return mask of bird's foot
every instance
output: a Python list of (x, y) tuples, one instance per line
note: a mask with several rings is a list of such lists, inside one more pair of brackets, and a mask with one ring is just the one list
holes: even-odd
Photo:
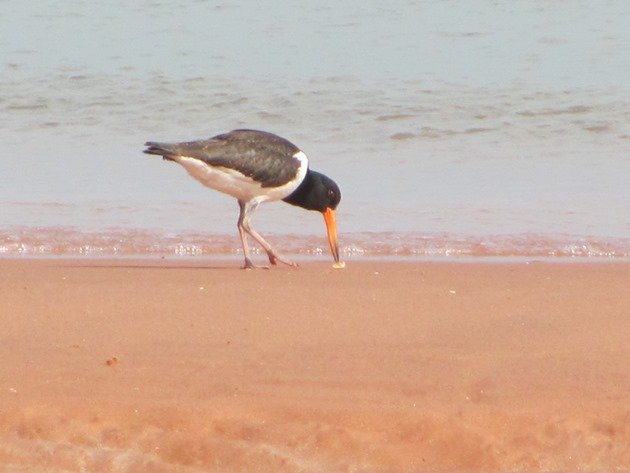
[(276, 265), (278, 261), (289, 266), (294, 267), (298, 267), (298, 264), (288, 259), (273, 252), (269, 251), (267, 253), (269, 260), (272, 265)]
[(248, 270), (261, 269), (270, 269), (270, 267), (266, 265), (261, 266), (255, 265), (252, 262), (249, 258), (245, 258), (245, 262), (243, 266), (242, 265), (242, 269)]

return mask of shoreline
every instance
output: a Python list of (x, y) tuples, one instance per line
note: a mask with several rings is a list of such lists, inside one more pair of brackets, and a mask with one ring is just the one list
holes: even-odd
[[(460, 264), (529, 265), (540, 264), (630, 264), (630, 256), (577, 256), (555, 255), (540, 256), (536, 255), (466, 255), (351, 255), (340, 259), (348, 265), (383, 264)], [(135, 254), (105, 255), (45, 254), (24, 254), (20, 255), (0, 253), (0, 262), (26, 262), (30, 261), (71, 262), (83, 262), (87, 265), (99, 262), (134, 264), (139, 263), (154, 262), (156, 267), (164, 267), (189, 262), (201, 267), (205, 264), (208, 269), (232, 263), (235, 269), (239, 269), (242, 262), (242, 254), (178, 255)], [(288, 257), (299, 265), (297, 269), (310, 265), (328, 265), (332, 267), (332, 255), (308, 255), (287, 253)], [(268, 264), (267, 257), (259, 251), (254, 251), (253, 258), (259, 264)], [(276, 266), (269, 267), (272, 271), (292, 269), (280, 263)]]
[(0, 258), (0, 357), (0, 467), (53, 471), (206, 471), (495, 471), (630, 470), (630, 375), (628, 371), (630, 328), (630, 262), (487, 262), (349, 261), (345, 270), (333, 270), (330, 262), (302, 260), (300, 269), (280, 267), (265, 271), (240, 271), (240, 258), (94, 259), (13, 259)]
[[(492, 258), (529, 258), (533, 259), (564, 258), (630, 259), (630, 239), (618, 236), (566, 235), (526, 233), (520, 234), (454, 234), (415, 232), (345, 232), (341, 235), (340, 253), (343, 257), (362, 259), (383, 258), (425, 259), (457, 257)], [(202, 231), (168, 231), (157, 229), (105, 229), (88, 231), (70, 227), (22, 227), (0, 230), (0, 257), (51, 257), (60, 256), (72, 258), (167, 257), (200, 257), (218, 259), (240, 255), (242, 250), (236, 233), (210, 233)], [(321, 233), (295, 234), (265, 232), (274, 246), (287, 256), (308, 259), (329, 257), (329, 251), (325, 237)], [(264, 257), (264, 251), (256, 245), (251, 248), (254, 253)]]

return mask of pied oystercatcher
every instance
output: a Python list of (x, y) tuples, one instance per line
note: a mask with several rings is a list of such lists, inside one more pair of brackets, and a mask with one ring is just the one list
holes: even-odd
[(177, 162), (185, 168), (190, 175), (206, 186), (230, 195), (238, 200), (240, 210), (238, 225), (245, 261), (243, 268), (248, 269), (255, 268), (250, 258), (246, 234), (251, 235), (265, 250), (271, 264), (275, 265), (277, 261), (293, 266), (297, 265), (279, 254), (251, 227), (250, 220), (253, 213), (261, 202), (279, 200), (310, 210), (322, 212), (327, 228), (328, 239), (336, 267), (344, 267), (339, 258), (335, 213), (341, 197), (340, 190), (334, 181), (322, 174), (308, 168), (308, 157), (296, 146), (287, 140), (271, 133), (254, 130), (239, 129), (204, 140), (176, 143), (146, 142), (144, 153), (162, 156), (166, 160)]

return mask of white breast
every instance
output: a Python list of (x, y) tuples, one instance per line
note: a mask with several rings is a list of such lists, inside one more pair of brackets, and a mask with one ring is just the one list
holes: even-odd
[(304, 179), (308, 168), (308, 158), (301, 150), (292, 156), (300, 161), (300, 165), (294, 179), (279, 187), (263, 187), (251, 178), (237, 171), (228, 168), (211, 166), (198, 159), (183, 156), (172, 158), (186, 169), (189, 174), (205, 186), (227, 194), (244, 201), (256, 200), (260, 202), (283, 199), (292, 193)]

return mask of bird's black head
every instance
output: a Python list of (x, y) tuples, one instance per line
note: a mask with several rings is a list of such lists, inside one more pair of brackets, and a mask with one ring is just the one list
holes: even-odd
[(291, 194), (283, 200), (287, 203), (301, 207), (308, 210), (313, 210), (323, 212), (327, 209), (335, 210), (341, 200), (341, 194), (338, 186), (333, 180), (322, 174), (312, 170), (308, 170), (306, 177), (297, 189)]
[(325, 221), (329, 243), (335, 262), (339, 264), (339, 249), (337, 239), (336, 219), (335, 212), (341, 198), (341, 194), (338, 186), (333, 180), (322, 174), (308, 169), (307, 174), (298, 188), (291, 194), (283, 200), (288, 203), (294, 205), (310, 210), (315, 210), (322, 213)]

